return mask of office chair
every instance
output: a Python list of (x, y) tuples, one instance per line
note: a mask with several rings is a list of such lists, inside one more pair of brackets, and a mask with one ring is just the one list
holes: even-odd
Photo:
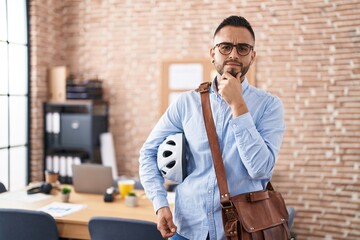
[(1, 181), (0, 183), (0, 193), (6, 192), (7, 191), (3, 183)]
[(294, 207), (287, 207), (288, 214), (289, 216), (288, 225), (289, 229), (291, 229), (293, 225), (295, 215), (295, 211)]
[(288, 226), (290, 230), (291, 238), (290, 240), (292, 240), (296, 239), (296, 235), (297, 235), (293, 230), (293, 228), (292, 230), (294, 220), (296, 213), (295, 208), (293, 207), (287, 207), (287, 209), (289, 217), (288, 222)]
[(161, 233), (157, 229), (156, 223), (140, 220), (126, 219), (122, 218), (106, 217), (94, 217), (90, 219), (88, 226), (90, 234), (92, 240), (145, 240), (163, 240)]
[(40, 240), (59, 240), (58, 234), (57, 227), (55, 220), (52, 216), (44, 212), (31, 210), (15, 209), (0, 209), (0, 239), (23, 240), (33, 239)]

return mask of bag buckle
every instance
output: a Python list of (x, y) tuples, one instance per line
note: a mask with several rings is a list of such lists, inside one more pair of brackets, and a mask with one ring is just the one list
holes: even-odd
[[(198, 89), (195, 90), (200, 93), (208, 92), (211, 85), (211, 82), (204, 82), (202, 83), (201, 83)], [(205, 85), (207, 86), (204, 86)]]
[(226, 209), (233, 208), (233, 204), (232, 201), (227, 201), (229, 202), (225, 202), (221, 203), (221, 205), (222, 209)]

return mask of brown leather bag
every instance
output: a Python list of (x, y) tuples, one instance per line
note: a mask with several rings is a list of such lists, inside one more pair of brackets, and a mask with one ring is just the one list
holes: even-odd
[(203, 115), (211, 151), (213, 158), (213, 162), (220, 192), (220, 201), (222, 209), (222, 216), (225, 233), (227, 240), (286, 240), (290, 239), (290, 231), (288, 227), (288, 214), (285, 203), (280, 193), (275, 191), (269, 182), (266, 189), (261, 191), (246, 193), (234, 196), (230, 196), (228, 189), (225, 170), (217, 137), (214, 123), (212, 115), (209, 94), (210, 83), (202, 83), (197, 90), (201, 95)]

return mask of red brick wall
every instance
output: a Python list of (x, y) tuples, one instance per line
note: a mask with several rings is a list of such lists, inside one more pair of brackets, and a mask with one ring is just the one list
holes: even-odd
[(118, 166), (120, 174), (137, 175), (139, 149), (159, 117), (160, 101), (161, 63), (166, 59), (207, 58), (213, 33), (220, 21), (229, 15), (244, 15), (252, 24), (256, 33), (257, 68), (256, 75), (258, 86), (279, 96), (285, 104), (287, 130), (274, 174), (273, 184), (284, 196), (288, 204), (296, 207), (295, 229), (299, 239), (360, 239), (360, 186), (359, 182), (360, 156), (360, 57), (360, 2), (347, 0), (268, 1), (209, 1), (205, 0), (173, 1), (68, 0), (64, 1), (48, 0), (30, 0), (31, 27), (30, 40), (31, 44), (32, 154), (32, 179), (42, 178), (42, 102), (46, 100), (46, 67), (67, 64), (72, 72), (83, 78), (98, 77), (104, 80), (105, 97), (110, 103), (110, 129), (114, 136)]

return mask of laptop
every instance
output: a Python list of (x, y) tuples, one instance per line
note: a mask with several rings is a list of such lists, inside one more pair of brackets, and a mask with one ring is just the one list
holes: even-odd
[(76, 193), (104, 194), (107, 188), (114, 186), (114, 182), (112, 174), (112, 170), (111, 167), (97, 164), (82, 164), (78, 165), (72, 164), (73, 182), (73, 187)]

